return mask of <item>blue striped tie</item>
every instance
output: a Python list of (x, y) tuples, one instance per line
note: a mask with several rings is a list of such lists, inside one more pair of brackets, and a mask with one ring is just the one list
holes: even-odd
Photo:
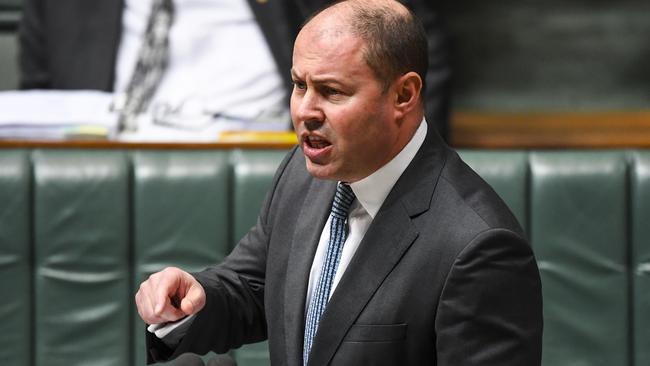
[(304, 337), (303, 358), (304, 365), (307, 365), (310, 352), (320, 319), (326, 307), (334, 278), (336, 273), (347, 234), (347, 223), (348, 211), (355, 197), (349, 185), (339, 182), (332, 206), (330, 216), (330, 233), (326, 255), (317, 284), (316, 288), (312, 295), (308, 308), (306, 322)]

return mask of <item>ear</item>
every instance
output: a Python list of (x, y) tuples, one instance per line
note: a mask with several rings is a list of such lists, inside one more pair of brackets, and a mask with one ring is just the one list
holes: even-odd
[(414, 72), (408, 72), (396, 80), (395, 87), (395, 103), (394, 105), (396, 114), (396, 118), (400, 119), (417, 107), (420, 103), (420, 96), (423, 84), (422, 80), (418, 74)]

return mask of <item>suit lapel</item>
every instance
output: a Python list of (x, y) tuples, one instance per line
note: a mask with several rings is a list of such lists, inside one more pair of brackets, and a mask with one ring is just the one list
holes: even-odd
[(302, 349), (304, 330), (305, 301), (307, 291), (309, 274), (320, 236), (327, 219), (337, 183), (329, 181), (313, 180), (308, 193), (301, 209), (298, 222), (295, 223), (295, 229), (289, 256), (284, 298), (285, 341), (287, 346), (286, 365), (302, 365)]
[(410, 219), (429, 209), (434, 191), (446, 158), (446, 148), (436, 132), (431, 132), (428, 136), (420, 150), (393, 188), (368, 230), (329, 302), (321, 320), (310, 356), (310, 365), (324, 365), (329, 363), (349, 329), (385, 279), (391, 272), (418, 236), (418, 230)]

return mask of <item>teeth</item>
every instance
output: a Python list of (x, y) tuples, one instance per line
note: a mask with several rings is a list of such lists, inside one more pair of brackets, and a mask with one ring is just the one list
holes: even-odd
[(323, 148), (329, 146), (330, 144), (329, 142), (322, 138), (314, 136), (307, 136), (307, 141), (310, 146), (314, 148)]

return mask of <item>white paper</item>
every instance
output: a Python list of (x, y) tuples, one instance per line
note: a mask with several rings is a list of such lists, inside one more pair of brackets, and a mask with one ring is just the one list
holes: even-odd
[(97, 91), (79, 90), (31, 90), (29, 91), (8, 91), (0, 92), (0, 139), (33, 139), (58, 140), (80, 138), (97, 138), (133, 142), (213, 142), (218, 141), (220, 134), (226, 131), (280, 131), (289, 129), (290, 121), (288, 110), (284, 109), (262, 113), (252, 118), (248, 116), (236, 117), (224, 114), (210, 114), (203, 111), (166, 116), (166, 118), (154, 118), (150, 113), (139, 115), (138, 120), (138, 127), (136, 131), (118, 131), (118, 121), (119, 113), (111, 108), (115, 98), (113, 93)]
[(114, 136), (117, 128), (117, 114), (109, 110), (112, 100), (112, 93), (95, 91), (31, 90), (29, 91), (6, 91), (0, 92), (0, 138), (62, 139), (73, 136), (108, 137)]

